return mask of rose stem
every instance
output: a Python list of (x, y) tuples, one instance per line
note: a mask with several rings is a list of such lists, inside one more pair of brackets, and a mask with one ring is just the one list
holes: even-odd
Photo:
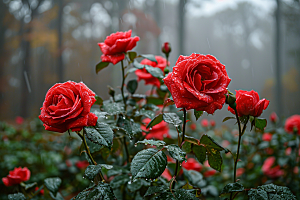
[[(236, 181), (236, 172), (237, 164), (239, 157), (240, 145), (242, 136), (246, 128), (246, 125), (249, 119), (249, 115), (247, 118), (245, 125), (243, 126), (243, 130), (241, 130), (241, 126), (237, 111), (235, 108), (235, 112), (238, 124), (239, 132), (239, 134), (238, 145), (236, 158), (234, 164), (234, 184)], [(232, 196), (233, 193), (231, 193), (230, 199), (233, 199)]]
[(124, 67), (123, 60), (121, 61), (122, 75), (122, 79), (121, 92), (123, 100), (124, 105), (124, 109), (126, 112), (126, 101), (124, 95), (124, 90), (125, 76)]
[[(77, 133), (82, 140), (85, 148), (88, 155), (88, 156), (92, 162), (94, 164), (92, 165), (97, 165), (97, 164), (93, 158), (91, 154), (88, 146), (84, 135), (84, 130), (82, 136), (79, 131), (78, 133), (77, 131)], [(105, 182), (105, 179), (104, 179), (102, 174), (100, 170), (99, 174), (102, 182)]]
[(123, 140), (125, 149), (126, 152), (127, 162), (128, 165), (130, 162), (129, 151), (128, 150), (126, 142), (126, 137), (124, 134), (123, 138), (124, 142)]
[[(185, 133), (186, 121), (186, 110), (187, 109), (183, 108), (184, 119), (183, 120), (183, 124), (182, 137), (181, 144), (184, 142)], [(174, 175), (176, 179), (176, 177), (178, 172), (177, 173), (179, 165), (178, 159), (177, 161), (176, 159), (176, 164), (175, 171)], [(172, 189), (174, 189), (175, 185), (175, 184), (173, 181)], [(180, 145), (180, 149), (181, 147), (183, 145), (177, 144)], [(178, 136), (179, 138), (179, 135)]]

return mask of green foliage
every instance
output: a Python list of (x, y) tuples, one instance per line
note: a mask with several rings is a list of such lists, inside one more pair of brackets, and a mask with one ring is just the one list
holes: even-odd
[(150, 54), (141, 54), (140, 56), (149, 60), (157, 63), (157, 61), (154, 55)]
[(120, 103), (111, 102), (107, 102), (105, 101), (103, 105), (103, 110), (107, 112), (110, 115), (116, 115), (122, 113), (123, 113), (124, 109), (124, 105)]
[(9, 194), (8, 197), (9, 200), (24, 200), (27, 198), (23, 195), (25, 194), (19, 193), (15, 193), (17, 194)]
[(173, 159), (178, 160), (181, 164), (184, 161), (186, 161), (186, 154), (185, 152), (181, 150), (179, 146), (174, 144), (170, 144), (172, 145), (168, 145), (167, 149), (170, 155)]
[(192, 149), (198, 161), (202, 163), (203, 164), (206, 159), (206, 148), (203, 146), (193, 145)]
[(96, 175), (100, 173), (102, 168), (103, 167), (107, 169), (110, 169), (114, 166), (103, 164), (100, 164), (96, 165), (90, 165), (86, 168), (84, 176), (90, 180), (95, 180), (93, 179), (97, 176)]
[(96, 66), (96, 72), (98, 75), (98, 72), (105, 68), (109, 65), (109, 62), (99, 62)]
[(149, 140), (145, 139), (142, 141), (138, 141), (137, 144), (142, 144), (154, 146), (164, 146), (166, 143), (164, 141), (156, 140), (158, 141), (153, 140)]
[(145, 65), (145, 68), (147, 71), (148, 72), (154, 77), (159, 78), (164, 78), (163, 72), (158, 68), (153, 67), (148, 65)]
[(56, 177), (54, 178), (48, 178), (44, 180), (44, 184), (47, 189), (56, 196), (57, 190), (58, 192), (59, 187), (61, 184), (62, 180), (60, 178)]
[(222, 190), (220, 194), (220, 196), (224, 196), (223, 195), (235, 192), (240, 192), (244, 191), (244, 187), (241, 183), (237, 182), (233, 183), (230, 183), (225, 186)]
[(137, 80), (134, 79), (129, 81), (128, 82), (126, 87), (128, 91), (132, 94), (134, 94), (138, 86), (138, 84)]
[(171, 124), (175, 125), (173, 126), (178, 126), (182, 124), (182, 119), (181, 121), (177, 114), (173, 113), (163, 113), (163, 120), (168, 123)]
[(203, 175), (200, 173), (194, 170), (187, 170), (183, 169), (184, 175), (188, 180), (189, 183), (195, 187), (200, 188), (201, 188), (206, 185), (206, 183), (203, 178)]
[(114, 135), (112, 130), (109, 126), (109, 125), (98, 121), (95, 127), (84, 127), (84, 130), (88, 139), (94, 143), (100, 145), (107, 146), (105, 147), (111, 148), (113, 141), (113, 139)]
[(149, 123), (146, 128), (150, 128), (156, 125), (157, 124), (159, 124), (163, 119), (163, 114), (158, 114), (160, 115), (155, 116)]
[(145, 149), (136, 154), (132, 161), (131, 166), (131, 171), (133, 179), (142, 178), (151, 179), (155, 179), (157, 178), (162, 174), (166, 167), (167, 163), (167, 158), (165, 154), (161, 151), (154, 149)]
[(198, 111), (194, 109), (194, 115), (196, 119), (196, 121), (202, 116), (203, 112), (204, 111)]
[(265, 200), (296, 200), (296, 198), (290, 190), (290, 189), (284, 186), (279, 186), (272, 184), (266, 184), (268, 185), (259, 186), (255, 189), (250, 189), (248, 192), (248, 194), (249, 200), (254, 200), (258, 199)]
[(98, 185), (94, 185), (88, 188), (81, 192), (75, 197), (71, 200), (84, 200), (97, 199), (114, 200), (117, 198), (115, 197), (112, 189), (109, 184), (105, 183), (99, 183)]

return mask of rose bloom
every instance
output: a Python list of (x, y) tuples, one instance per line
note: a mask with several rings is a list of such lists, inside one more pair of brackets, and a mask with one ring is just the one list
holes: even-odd
[[(158, 78), (154, 77), (144, 68), (143, 69), (139, 69), (135, 71), (136, 76), (138, 77), (138, 81), (144, 80), (146, 85), (148, 85), (148, 84), (156, 86), (158, 89), (160, 86), (160, 82)], [(149, 60), (148, 59), (144, 59), (139, 63), (143, 65), (148, 65), (153, 67), (155, 68), (159, 68), (164, 74), (164, 70), (166, 67), (167, 63), (166, 59), (160, 56), (155, 56), (155, 58), (157, 61), (157, 63)]]
[(204, 177), (208, 177), (213, 176), (216, 172), (216, 170), (209, 170), (203, 173)]
[(169, 42), (165, 42), (162, 46), (161, 49), (162, 52), (168, 55), (171, 51), (171, 48)]
[(285, 131), (289, 133), (293, 133), (295, 129), (300, 136), (300, 115), (294, 115), (286, 119), (285, 124)]
[(186, 162), (182, 162), (182, 167), (187, 170), (191, 170), (200, 171), (202, 170), (202, 166), (196, 159), (192, 158), (188, 158)]
[(195, 125), (194, 123), (190, 125), (190, 129), (192, 130), (196, 130), (196, 123)]
[(278, 121), (278, 117), (276, 113), (274, 112), (272, 112), (270, 116), (270, 121), (274, 123), (276, 123)]
[(130, 30), (126, 32), (120, 32), (112, 33), (109, 37), (108, 35), (103, 43), (98, 43), (99, 47), (102, 52), (101, 58), (102, 62), (109, 62), (114, 64), (114, 65), (121, 61), (122, 59), (123, 61), (125, 57), (124, 53), (128, 51), (133, 49), (136, 45), (136, 44), (140, 39), (139, 37), (135, 36), (136, 37), (131, 37), (132, 30)]
[(262, 136), (262, 140), (265, 141), (271, 141), (272, 140), (272, 136), (274, 136), (270, 133), (264, 133)]
[(271, 178), (277, 178), (283, 175), (284, 173), (284, 171), (280, 169), (280, 166), (278, 165), (274, 167), (272, 167), (274, 164), (276, 159), (273, 155), (272, 157), (268, 157), (264, 162), (262, 168), (263, 173)]
[(83, 82), (77, 83), (70, 81), (63, 83), (58, 83), (51, 87), (48, 91), (45, 98), (39, 119), (43, 122), (46, 130), (51, 131), (60, 132), (62, 133), (70, 129), (73, 131), (80, 131), (83, 127), (88, 126), (95, 126), (97, 122), (97, 116), (90, 112), (91, 107), (94, 103), (96, 101), (95, 97), (95, 93), (88, 88)]
[(18, 116), (15, 118), (15, 122), (19, 125), (23, 124), (24, 120), (24, 118), (20, 116)]
[(169, 170), (166, 168), (162, 174), (160, 175), (169, 181), (172, 179), (172, 176)]
[(207, 119), (203, 119), (201, 122), (201, 126), (204, 127), (208, 127), (209, 123)]
[(25, 181), (29, 180), (30, 176), (30, 170), (26, 167), (23, 168), (19, 167), (20, 168), (16, 168), (12, 171), (9, 171), (9, 175), (6, 177), (2, 178), (3, 183), (7, 186), (17, 185), (24, 181)]
[(151, 130), (150, 129), (146, 129), (146, 127), (149, 123), (150, 123), (151, 119), (147, 118), (142, 121), (142, 122), (146, 124), (146, 126), (142, 125), (141, 124), (141, 129), (144, 131), (149, 131), (151, 132), (147, 134), (145, 138), (148, 139), (156, 139), (163, 140), (165, 137), (170, 138), (169, 132), (169, 128), (167, 123), (164, 121), (163, 121), (158, 124), (154, 126), (153, 126)]
[(216, 123), (213, 119), (211, 121), (210, 119), (210, 124), (213, 128), (216, 124)]
[(227, 92), (227, 88), (231, 80), (228, 76), (224, 65), (219, 62), (214, 56), (208, 55), (196, 54), (194, 53), (189, 56), (180, 56), (177, 61), (173, 68), (173, 72), (169, 73), (163, 80), (171, 93), (174, 101), (177, 108), (194, 109), (201, 111), (205, 111), (210, 114), (214, 113), (216, 109), (221, 109), (225, 101), (225, 95)]
[[(238, 113), (238, 116), (245, 116), (250, 115), (254, 117), (258, 117), (263, 113), (261, 112), (267, 108), (269, 104), (269, 100), (263, 99), (260, 100), (259, 97), (258, 93), (252, 90), (253, 91), (250, 91), (236, 90), (236, 109)], [(235, 111), (230, 107), (228, 107), (228, 109), (231, 113), (235, 114)]]
[(89, 165), (88, 161), (84, 160), (85, 161), (78, 161), (75, 163), (76, 167), (78, 167), (80, 169), (85, 169), (88, 165), (89, 167)]

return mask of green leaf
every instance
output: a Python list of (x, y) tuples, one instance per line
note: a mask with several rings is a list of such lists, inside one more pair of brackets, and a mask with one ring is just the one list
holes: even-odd
[(176, 113), (163, 113), (163, 120), (168, 123), (171, 124), (173, 124), (174, 126), (178, 126), (182, 123), (182, 119), (181, 121), (179, 117)]
[(143, 141), (139, 141), (135, 144), (142, 144), (154, 146), (164, 146), (166, 143), (164, 141), (158, 140), (156, 141), (151, 139), (151, 140), (144, 139)]
[(141, 54), (140, 56), (145, 58), (149, 60), (157, 63), (157, 61), (154, 55), (150, 54)]
[(84, 176), (90, 180), (95, 180), (93, 179), (97, 176), (96, 175), (100, 173), (102, 168), (103, 167), (107, 169), (110, 169), (114, 166), (103, 164), (100, 164), (96, 165), (90, 165), (86, 168)]
[(48, 178), (44, 180), (44, 184), (50, 192), (52, 192), (56, 197), (57, 190), (58, 192), (59, 187), (61, 184), (62, 180), (60, 178), (56, 177), (54, 178)]
[(156, 193), (160, 193), (165, 191), (165, 192), (169, 189), (165, 186), (164, 185), (160, 186), (153, 186), (149, 187), (144, 196), (144, 197), (152, 195)]
[(192, 150), (192, 146), (190, 142), (185, 141), (183, 145), (182, 146), (182, 150), (186, 152), (186, 153), (190, 153)]
[(98, 105), (100, 105), (100, 107), (103, 103), (103, 99), (100, 97), (96, 95), (95, 94), (96, 102), (93, 104)]
[(141, 64), (135, 60), (134, 59), (133, 66), (138, 69), (142, 69), (145, 67), (143, 66), (145, 65)]
[(24, 200), (27, 198), (23, 195), (25, 194), (20, 193), (16, 193), (14, 194), (9, 194), (8, 197), (9, 200)]
[(168, 145), (167, 149), (169, 153), (172, 158), (178, 160), (181, 164), (184, 161), (186, 161), (186, 153), (182, 151), (178, 145), (172, 144), (170, 145)]
[(169, 105), (173, 105), (176, 103), (174, 101), (169, 98), (165, 100), (163, 104), (164, 107), (171, 106)]
[(160, 115), (155, 116), (149, 123), (146, 128), (147, 128), (147, 129), (152, 127), (155, 126), (155, 125), (160, 123), (163, 119), (163, 114), (158, 114)]
[(88, 188), (81, 192), (75, 197), (71, 200), (97, 200), (95, 199), (115, 200), (116, 198), (114, 195), (113, 191), (109, 184), (100, 182), (99, 181), (98, 185), (94, 185)]
[(185, 141), (188, 142), (192, 143), (193, 144), (200, 145), (200, 141), (195, 138), (194, 138), (190, 136), (186, 136), (185, 134)]
[(129, 76), (127, 75), (134, 72), (138, 69), (134, 68), (130, 68), (126, 73), (125, 77)]
[(255, 127), (261, 130), (262, 131), (263, 131), (267, 124), (267, 120), (262, 118), (255, 118)]
[(137, 80), (134, 79), (129, 81), (128, 82), (126, 87), (128, 91), (132, 94), (134, 94), (138, 86), (138, 84)]
[(128, 56), (131, 61), (135, 61), (133, 60), (137, 57), (137, 53), (132, 51), (133, 52), (127, 52)]
[(128, 119), (125, 118), (125, 120), (121, 115), (118, 119), (117, 123), (118, 127), (119, 127), (124, 130), (127, 135), (131, 138), (136, 134), (133, 131), (131, 123)]
[(135, 179), (139, 178), (154, 179), (158, 178), (163, 172), (165, 170), (167, 163), (167, 158), (163, 151), (158, 151), (157, 149), (149, 148), (151, 149), (146, 149), (141, 151), (136, 154), (132, 161), (131, 165), (131, 169), (132, 177)]
[(187, 170), (183, 168), (183, 173), (186, 178), (187, 178), (189, 183), (194, 186), (198, 188), (201, 188), (206, 185), (206, 183), (203, 179), (203, 175), (199, 172), (194, 170)]
[(108, 85), (107, 86), (107, 87), (109, 91), (108, 92), (110, 96), (114, 98), (115, 96), (115, 92), (114, 88)]
[(160, 68), (156, 68), (148, 65), (145, 65), (145, 68), (147, 71), (148, 72), (154, 77), (159, 78), (164, 78), (164, 75), (161, 69)]
[(145, 110), (143, 107), (140, 111), (136, 111), (135, 116), (136, 117), (140, 116), (144, 116), (151, 119), (155, 116), (155, 112), (154, 112), (150, 110)]
[(50, 194), (50, 195), (52, 199), (57, 200), (64, 200), (63, 196), (58, 192), (57, 193), (55, 196), (51, 191)]
[(206, 159), (206, 148), (203, 146), (193, 145), (192, 149), (198, 161), (203, 164)]
[(137, 179), (134, 181), (129, 181), (127, 185), (127, 188), (132, 192), (134, 192), (141, 189), (142, 186), (144, 186), (148, 188), (151, 184), (151, 182), (149, 182), (143, 179)]
[(107, 146), (105, 147), (111, 148), (113, 141), (114, 134), (112, 130), (108, 124), (100, 122), (100, 124), (98, 121), (95, 127), (84, 127), (84, 130), (88, 139), (94, 143), (100, 145)]
[(189, 190), (181, 189), (176, 189), (174, 193), (173, 194), (175, 195), (176, 199), (181, 200), (184, 198), (184, 200), (200, 200), (194, 196), (196, 195), (191, 193), (190, 194)]
[(164, 102), (162, 98), (159, 98), (151, 96), (147, 96), (146, 98), (147, 102), (147, 104), (162, 105)]
[(196, 121), (200, 118), (203, 113), (203, 111), (198, 111), (194, 109), (194, 115), (196, 119)]
[(96, 72), (98, 75), (98, 72), (105, 68), (109, 65), (109, 62), (99, 62), (96, 66)]
[(103, 106), (104, 111), (105, 111), (110, 115), (116, 115), (122, 113), (123, 113), (124, 109), (123, 105), (124, 106), (122, 103), (117, 103), (113, 102), (111, 103), (104, 103)]
[(293, 194), (288, 187), (283, 186), (279, 186), (272, 184), (266, 184), (268, 185), (258, 186), (257, 189), (252, 189), (248, 191), (248, 194), (249, 200), (254, 200), (258, 199), (265, 200), (276, 200), (296, 200), (296, 198)]
[(222, 190), (220, 194), (220, 196), (234, 192), (240, 192), (244, 191), (244, 187), (241, 183), (237, 182), (233, 183), (230, 183), (225, 186)]
[(215, 149), (218, 151), (226, 150), (223, 147), (216, 142), (209, 136), (205, 134), (201, 137), (200, 142), (200, 144), (203, 144), (206, 148), (210, 148)]
[(35, 181), (34, 183), (28, 184), (25, 185), (25, 190), (27, 190), (36, 186), (37, 186), (37, 184)]
[(127, 184), (130, 180), (129, 176), (126, 174), (123, 175), (115, 176), (113, 180), (110, 182), (110, 186), (114, 189), (121, 187), (123, 185)]
[(231, 119), (237, 119), (234, 117), (225, 117), (222, 122), (224, 122)]

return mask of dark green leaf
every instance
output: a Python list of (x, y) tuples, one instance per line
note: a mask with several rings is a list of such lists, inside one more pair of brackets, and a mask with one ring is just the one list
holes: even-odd
[(159, 107), (154, 104), (148, 103), (142, 106), (144, 107), (141, 108), (150, 109), (153, 111), (158, 111), (159, 109)]
[(176, 199), (180, 200), (184, 199), (185, 200), (200, 200), (194, 196), (196, 195), (191, 193), (187, 190), (183, 189), (176, 189), (174, 193), (173, 194), (175, 195)]
[(165, 192), (169, 189), (165, 186), (152, 186), (150, 187), (149, 187), (144, 196), (144, 197), (155, 194), (156, 193), (160, 193), (165, 191)]
[(51, 191), (50, 194), (50, 195), (52, 199), (57, 200), (64, 200), (63, 196), (58, 192), (55, 196)]
[(133, 132), (131, 122), (127, 119), (126, 118), (124, 119), (121, 115), (118, 119), (117, 123), (118, 127), (119, 127), (124, 130), (125, 130), (125, 133), (131, 138), (136, 134)]
[(104, 111), (105, 111), (110, 115), (116, 115), (122, 113), (124, 110), (123, 104), (119, 103), (111, 102), (113, 103), (104, 103), (103, 106)]
[(170, 145), (168, 145), (167, 149), (170, 155), (173, 159), (178, 160), (181, 164), (184, 161), (186, 161), (186, 153), (182, 151), (178, 145), (172, 144)]
[(156, 68), (148, 65), (145, 65), (145, 68), (147, 71), (148, 72), (154, 77), (159, 78), (164, 78), (164, 75), (161, 69), (160, 68)]
[(268, 185), (258, 186), (257, 189), (253, 189), (249, 190), (248, 195), (249, 199), (252, 200), (260, 199), (265, 200), (296, 200), (296, 198), (293, 194), (288, 187), (283, 186), (279, 186), (272, 184), (266, 184)]
[(105, 68), (109, 65), (109, 62), (99, 62), (96, 66), (96, 72), (98, 75), (98, 72)]
[(248, 194), (249, 200), (269, 200), (267, 192), (263, 190), (259, 189), (250, 189), (248, 192)]
[(134, 59), (133, 66), (138, 69), (142, 69), (145, 67), (143, 66), (145, 65), (141, 64), (135, 60)]
[(127, 75), (134, 72), (138, 69), (135, 68), (131, 68), (125, 73), (127, 74), (124, 76), (129, 76)]
[(91, 112), (93, 113), (99, 118), (107, 118), (108, 113), (106, 112), (101, 112), (97, 110), (95, 110)]
[(8, 197), (9, 200), (24, 200), (27, 198), (23, 195), (25, 194), (20, 193), (16, 193), (14, 194), (9, 194)]
[(192, 149), (198, 161), (203, 164), (206, 159), (206, 148), (203, 146), (193, 145)]
[(102, 166), (103, 165), (100, 164), (96, 165), (90, 165), (86, 168), (84, 176), (90, 180), (94, 180), (94, 179), (98, 173), (99, 174), (101, 172)]
[(203, 175), (201, 173), (194, 170), (186, 170), (183, 168), (184, 175), (188, 180), (190, 184), (198, 188), (201, 188), (206, 185), (206, 183), (203, 179)]
[(186, 136), (185, 134), (185, 141), (188, 142), (192, 143), (193, 144), (200, 145), (200, 141), (195, 138), (194, 138), (190, 136)]
[(110, 200), (115, 200), (116, 198), (114, 195), (113, 191), (109, 184), (100, 182), (99, 183), (98, 185), (94, 185), (88, 188), (81, 192), (75, 197), (71, 200), (96, 200), (100, 199)]
[(142, 144), (154, 146), (164, 146), (166, 143), (163, 141), (159, 140), (155, 141), (156, 140), (149, 140), (145, 139), (142, 141), (138, 141), (137, 144)]
[(103, 99), (100, 97), (96, 95), (95, 98), (96, 98), (96, 102), (93, 104), (97, 105), (101, 105), (100, 106), (103, 104)]
[(104, 123), (100, 122), (102, 123), (97, 122), (97, 125), (94, 127), (84, 127), (84, 130), (86, 133), (87, 138), (96, 144), (105, 146), (109, 148), (111, 148), (113, 141), (113, 139), (114, 135), (112, 130), (108, 124)]
[(128, 91), (132, 94), (134, 94), (138, 86), (138, 84), (137, 80), (134, 79), (129, 81), (128, 82), (126, 87)]
[(154, 55), (150, 54), (141, 54), (140, 56), (145, 58), (149, 60), (157, 63), (157, 61)]
[(27, 190), (36, 186), (37, 186), (37, 184), (35, 181), (34, 183), (28, 184), (25, 185), (25, 190)]
[(159, 151), (156, 149), (149, 148), (151, 149), (146, 149), (141, 151), (136, 154), (132, 161), (131, 165), (131, 169), (132, 177), (135, 179), (139, 178), (154, 179), (158, 178), (163, 172), (165, 170), (167, 163), (167, 158), (163, 151)]
[(192, 151), (191, 147), (192, 149), (192, 146), (190, 142), (185, 141), (183, 145), (182, 146), (182, 150), (186, 152), (186, 153), (190, 153)]
[(127, 52), (129, 58), (132, 62), (137, 56), (137, 53), (135, 52)]
[(143, 179), (137, 179), (134, 181), (129, 181), (127, 185), (127, 188), (132, 192), (134, 192), (141, 189), (142, 186), (144, 186), (148, 188), (151, 184), (151, 182), (149, 182)]
[(196, 121), (200, 118), (203, 113), (203, 111), (198, 111), (194, 109), (194, 115), (196, 119)]
[(115, 92), (114, 88), (108, 85), (107, 88), (110, 90), (108, 92), (110, 96), (114, 98), (115, 94)]
[(225, 186), (222, 190), (220, 194), (220, 196), (234, 192), (240, 192), (244, 191), (244, 187), (241, 183), (237, 182), (233, 183), (230, 183)]
[(223, 123), (224, 122), (231, 119), (237, 119), (234, 117), (226, 117), (223, 119)]
[(208, 162), (210, 166), (211, 167), (216, 170), (221, 172), (222, 160), (222, 158), (220, 154), (220, 151), (214, 150), (216, 149), (208, 148), (207, 147)]
[(160, 115), (155, 116), (149, 123), (146, 128), (147, 128), (147, 129), (152, 127), (155, 126), (155, 125), (160, 123), (163, 119), (163, 114), (158, 114)]
[[(97, 152), (103, 148), (103, 146), (101, 145), (96, 144), (89, 140), (86, 136), (85, 134), (86, 141), (91, 153), (93, 153)], [(86, 150), (84, 146), (84, 145), (83, 141), (80, 147), (80, 153), (85, 152), (86, 152)]]
[(127, 184), (130, 180), (129, 176), (126, 174), (123, 175), (115, 176), (113, 180), (110, 183), (111, 187), (114, 189), (121, 187), (123, 185)]
[(267, 124), (267, 120), (265, 119), (259, 118), (255, 118), (255, 127), (261, 130), (262, 131), (263, 131)]
[(173, 124), (174, 126), (178, 126), (182, 123), (182, 119), (181, 121), (177, 114), (173, 113), (163, 113), (163, 120), (168, 123), (171, 124)]
[(218, 150), (216, 151), (221, 151), (225, 149), (216, 142), (209, 136), (205, 134), (201, 137), (200, 142), (200, 144), (202, 144), (207, 148), (212, 148)]
[(62, 180), (60, 178), (56, 177), (54, 178), (48, 178), (44, 180), (44, 184), (50, 192), (52, 192), (56, 197), (57, 190), (58, 192), (59, 187), (61, 184)]
[(133, 108), (136, 104), (136, 101), (133, 99), (128, 99), (126, 102), (126, 104), (132, 106)]
[(155, 112), (150, 110), (145, 110), (143, 107), (140, 111), (136, 111), (135, 116), (135, 117), (140, 116), (144, 116), (151, 119), (155, 116)]
[(151, 96), (147, 96), (146, 98), (147, 102), (147, 104), (162, 105), (164, 102), (162, 98), (159, 98)]

